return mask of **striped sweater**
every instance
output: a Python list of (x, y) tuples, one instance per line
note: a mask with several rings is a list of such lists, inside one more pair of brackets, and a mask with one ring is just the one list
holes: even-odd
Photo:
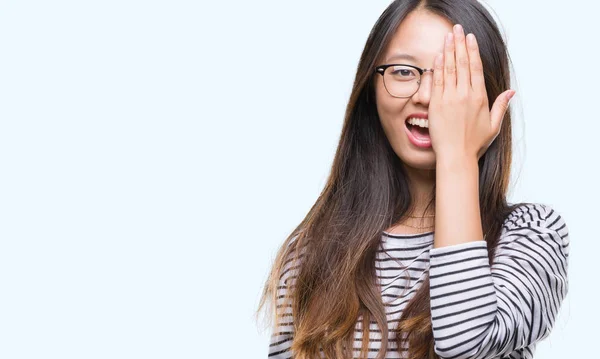
[[(561, 215), (545, 203), (518, 207), (505, 219), (493, 263), (489, 264), (487, 242), (482, 240), (443, 247), (433, 248), (434, 232), (412, 235), (399, 235), (383, 232), (381, 243), (376, 259), (377, 278), (387, 315), (389, 331), (387, 348), (381, 348), (381, 331), (372, 323), (369, 335), (369, 358), (375, 358), (379, 350), (386, 350), (386, 358), (406, 358), (407, 348), (397, 348), (394, 331), (405, 306), (420, 286), (428, 271), (430, 279), (431, 317), (436, 353), (443, 358), (513, 358), (533, 358), (536, 343), (549, 335), (568, 289), (567, 273), (569, 250), (569, 238), (567, 225)], [(272, 331), (268, 358), (294, 358), (290, 348), (294, 333), (293, 321), (289, 318)], [(278, 292), (278, 305), (282, 304), (285, 296), (284, 282), (294, 280), (296, 272), (291, 268), (282, 275)], [(362, 340), (361, 318), (358, 318), (355, 329), (354, 357), (358, 359)], [(279, 310), (291, 319), (291, 307), (285, 306)]]

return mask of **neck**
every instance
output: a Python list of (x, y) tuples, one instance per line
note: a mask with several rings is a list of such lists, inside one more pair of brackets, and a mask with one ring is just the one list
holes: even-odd
[(433, 191), (435, 183), (435, 170), (421, 169), (416, 169), (405, 165), (406, 173), (408, 178), (412, 200), (410, 216), (429, 216), (435, 214), (435, 202), (428, 209), (427, 207), (433, 196)]
[(408, 215), (421, 218), (415, 218), (405, 217), (386, 230), (390, 233), (403, 234), (413, 234), (434, 231), (435, 217), (429, 217), (435, 214), (435, 202), (428, 209), (427, 206), (433, 197), (433, 190), (435, 183), (435, 170), (416, 169), (405, 165), (405, 172), (409, 183), (411, 196), (412, 200)]

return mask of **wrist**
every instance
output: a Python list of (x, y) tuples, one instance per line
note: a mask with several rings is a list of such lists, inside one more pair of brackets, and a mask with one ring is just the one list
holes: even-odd
[(478, 158), (474, 155), (469, 155), (465, 153), (447, 153), (440, 155), (436, 155), (436, 170), (462, 170), (467, 169), (478, 168)]

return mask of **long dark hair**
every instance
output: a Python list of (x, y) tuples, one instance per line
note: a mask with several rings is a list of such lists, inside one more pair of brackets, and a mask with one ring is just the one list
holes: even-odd
[[(509, 58), (506, 46), (497, 25), (487, 10), (475, 0), (403, 0), (392, 2), (379, 18), (370, 33), (361, 56), (346, 112), (342, 131), (329, 177), (321, 194), (304, 219), (287, 238), (279, 250), (259, 304), (259, 313), (268, 298), (272, 304), (271, 313), (277, 314), (281, 308), (275, 305), (282, 276), (292, 267), (298, 270), (293, 287), (286, 281), (288, 295), (293, 313), (294, 335), (291, 349), (297, 359), (317, 358), (321, 349), (327, 358), (352, 358), (355, 323), (361, 317), (364, 330), (361, 357), (367, 358), (369, 322), (376, 323), (381, 330), (381, 350), (376, 358), (383, 358), (388, 344), (388, 324), (380, 290), (376, 282), (375, 259), (383, 231), (399, 221), (412, 209), (412, 199), (403, 165), (386, 138), (375, 106), (374, 69), (402, 20), (414, 9), (424, 9), (463, 26), (465, 33), (473, 33), (477, 37), (484, 69), (487, 94), (490, 108), (497, 96), (510, 88)], [(482, 225), (491, 263), (505, 217), (522, 203), (509, 205), (506, 200), (510, 176), (512, 151), (510, 110), (506, 112), (499, 135), (479, 160), (479, 194)], [(407, 340), (410, 358), (438, 358), (433, 349), (428, 276), (405, 308), (395, 331), (398, 348), (402, 347), (400, 341)], [(275, 315), (275, 328), (280, 322), (282, 315)], [(434, 187), (429, 205), (436, 200)]]

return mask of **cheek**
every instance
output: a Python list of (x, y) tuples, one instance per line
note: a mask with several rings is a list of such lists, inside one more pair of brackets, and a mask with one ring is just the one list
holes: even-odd
[(386, 93), (383, 95), (380, 91), (377, 95), (377, 110), (381, 121), (383, 126), (387, 128), (394, 127), (404, 126), (403, 120), (405, 116), (404, 115), (404, 110), (408, 101), (404, 99), (395, 98)]
[(398, 141), (402, 141), (402, 137), (397, 134), (404, 134), (404, 124), (403, 120), (405, 116), (404, 111), (409, 99), (403, 99), (392, 97), (386, 90), (380, 78), (375, 85), (376, 105), (378, 114), (381, 124), (388, 139), (391, 143), (395, 143)]

